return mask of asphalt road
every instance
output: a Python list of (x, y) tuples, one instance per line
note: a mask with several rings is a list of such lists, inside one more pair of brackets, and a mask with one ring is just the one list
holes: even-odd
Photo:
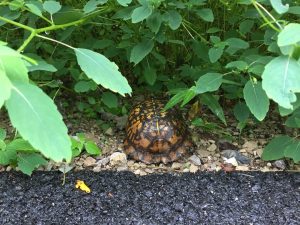
[[(17, 173), (0, 173), (0, 225), (13, 224), (103, 224), (143, 224), (147, 225), (156, 224), (225, 224), (284, 225), (300, 225), (300, 173), (262, 173), (258, 172), (238, 173), (212, 173), (204, 172), (193, 174), (174, 175), (168, 174), (159, 175), (137, 176), (128, 172), (106, 172), (96, 173), (85, 171), (87, 172), (71, 172), (66, 175), (66, 184), (62, 187), (62, 174), (58, 172), (36, 172), (30, 177)], [(75, 187), (77, 179), (84, 181), (92, 192), (87, 193)]]

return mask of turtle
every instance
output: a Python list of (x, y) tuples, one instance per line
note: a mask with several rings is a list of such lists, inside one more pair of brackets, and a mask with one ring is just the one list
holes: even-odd
[(127, 157), (148, 164), (152, 164), (162, 163), (166, 164), (175, 161), (191, 151), (194, 145), (190, 138), (190, 134), (187, 128), (187, 126), (178, 108), (174, 107), (164, 112), (163, 109), (167, 101), (163, 99), (147, 99), (134, 106), (129, 115), (125, 130), (126, 133), (124, 141), (124, 152), (129, 156)]

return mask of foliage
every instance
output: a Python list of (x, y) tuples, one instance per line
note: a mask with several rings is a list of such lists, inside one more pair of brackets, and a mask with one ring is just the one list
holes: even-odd
[[(84, 100), (75, 102), (78, 109), (93, 116), (104, 111), (119, 115), (126, 114), (127, 108), (119, 105), (122, 101), (116, 95), (105, 88), (123, 95), (131, 93), (130, 82), (135, 94), (172, 95), (165, 109), (178, 104), (182, 107), (189, 103), (207, 106), (226, 126), (227, 122), (223, 107), (232, 112), (238, 122), (237, 128), (241, 131), (246, 127), (249, 120), (263, 121), (270, 112), (270, 106), (275, 104), (281, 116), (288, 116), (285, 125), (292, 128), (299, 128), (300, 56), (300, 26), (299, 22), (300, 10), (297, 1), (241, 0), (234, 1), (192, 0), (179, 1), (175, 0), (106, 0), (85, 2), (72, 0), (64, 1), (64, 7), (58, 1), (26, 0), (15, 0), (0, 2), (0, 40), (7, 42), (0, 45), (0, 106), (6, 107), (12, 123), (24, 138), (28, 141), (45, 156), (58, 161), (71, 159), (72, 151), (66, 128), (52, 100), (60, 94), (62, 90), (69, 92), (71, 96), (77, 94)], [(289, 138), (285, 136), (274, 139), (266, 148), (263, 158), (269, 160), (286, 157), (292, 158), (295, 162), (299, 161), (300, 152), (295, 149), (297, 137), (287, 142), (287, 150), (279, 150), (272, 144), (284, 142)], [(204, 127), (212, 124), (195, 114), (194, 124)], [(49, 137), (54, 138), (56, 142), (49, 142)], [(36, 134), (43, 134), (41, 140)], [(18, 109), (19, 103), (25, 108)], [(82, 149), (83, 143), (77, 145)], [(227, 106), (228, 101), (233, 105)]]

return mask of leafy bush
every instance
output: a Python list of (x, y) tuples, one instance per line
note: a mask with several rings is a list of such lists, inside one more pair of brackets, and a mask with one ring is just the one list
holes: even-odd
[[(300, 23), (299, 25), (300, 8), (295, 1), (239, 0), (235, 1), (223, 0), (218, 1), (194, 0), (185, 1), (167, 0), (119, 0), (115, 1), (101, 0), (91, 0), (86, 3), (74, 0), (65, 1), (65, 7), (56, 1), (22, 0), (4, 1), (0, 3), (0, 39), (9, 43), (1, 42), (0, 49), (0, 107), (5, 106), (12, 123), (26, 140), (46, 157), (58, 161), (65, 160), (70, 161), (72, 155), (71, 146), (66, 127), (52, 100), (61, 89), (84, 96), (86, 103), (77, 104), (78, 109), (90, 113), (106, 110), (118, 114), (126, 113), (126, 109), (118, 106), (118, 97), (105, 88), (123, 95), (132, 93), (127, 78), (135, 93), (161, 95), (166, 92), (173, 96), (165, 107), (167, 109), (177, 104), (183, 106), (192, 101), (205, 105), (226, 125), (226, 119), (221, 105), (226, 106), (227, 100), (235, 103), (231, 110), (238, 121), (238, 128), (242, 130), (251, 116), (262, 122), (269, 111), (271, 101), (275, 102), (281, 116), (288, 116), (285, 125), (297, 129), (300, 125), (299, 119), (300, 65)], [(280, 136), (271, 141), (264, 151), (263, 159), (272, 160), (284, 157), (292, 158), (296, 162), (300, 161), (299, 140), (288, 136)], [(194, 123), (204, 127), (206, 122), (196, 117)], [(285, 146), (280, 148), (273, 146)]]

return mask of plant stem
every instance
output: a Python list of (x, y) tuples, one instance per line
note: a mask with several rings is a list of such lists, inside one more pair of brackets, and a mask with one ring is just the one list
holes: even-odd
[(0, 20), (1, 20), (14, 25), (18, 27), (20, 27), (31, 32), (34, 32), (35, 30), (35, 29), (25, 25), (12, 20), (8, 19), (4, 17), (0, 16)]
[(36, 33), (34, 29), (29, 36), (18, 49), (17, 51), (20, 52), (22, 52), (30, 42), (36, 35)]
[(54, 39), (44, 36), (37, 34), (36, 35), (36, 36), (44, 39), (52, 41), (65, 46), (74, 50), (75, 50), (75, 48), (69, 45)]

